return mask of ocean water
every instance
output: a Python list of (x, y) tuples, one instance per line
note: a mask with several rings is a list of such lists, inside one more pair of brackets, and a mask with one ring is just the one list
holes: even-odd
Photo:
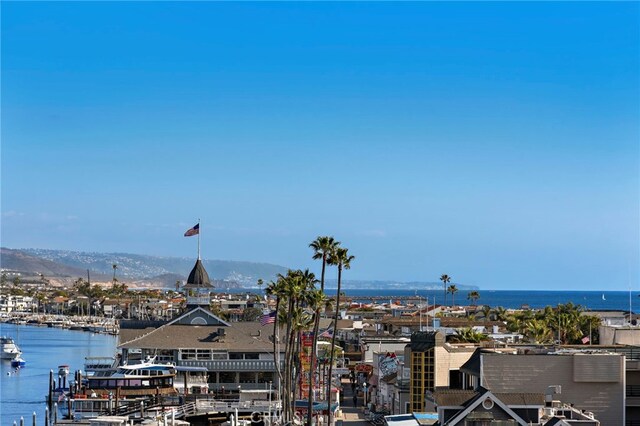
[(27, 361), (26, 367), (15, 372), (8, 361), (0, 361), (0, 425), (12, 425), (14, 421), (19, 422), (21, 415), (25, 420), (25, 424), (32, 425), (32, 413), (36, 411), (37, 425), (43, 425), (46, 405), (45, 400), (48, 389), (49, 371), (53, 369), (56, 380), (58, 365), (69, 365), (71, 378), (76, 370), (83, 369), (85, 356), (114, 356), (116, 346), (116, 337), (114, 336), (53, 328), (19, 325), (0, 323), (0, 335), (13, 337), (23, 353), (22, 357)]
[[(621, 310), (634, 312), (640, 309), (640, 292), (633, 291), (522, 291), (487, 290), (477, 290), (480, 296), (475, 304), (516, 309), (526, 305), (532, 308), (542, 308), (570, 302), (584, 307), (589, 310)], [(429, 304), (444, 304), (444, 290), (438, 290), (359, 289), (355, 290), (348, 289), (343, 292), (355, 302), (368, 302), (367, 296), (376, 296), (383, 299), (378, 303), (388, 303), (387, 299), (392, 300), (414, 296), (418, 296), (429, 300)], [(472, 300), (466, 299), (470, 290), (462, 290), (455, 294), (455, 305), (470, 305)], [(448, 305), (452, 304), (452, 297), (449, 293), (446, 300)], [(335, 290), (331, 289), (325, 289), (328, 295), (332, 295)]]

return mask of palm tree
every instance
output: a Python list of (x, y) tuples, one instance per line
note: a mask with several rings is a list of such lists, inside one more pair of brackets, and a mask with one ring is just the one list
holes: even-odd
[(440, 279), (443, 283), (444, 297), (444, 305), (446, 305), (447, 291), (447, 285), (451, 280), (451, 278), (446, 274), (442, 274), (444, 275), (441, 275)]
[(451, 293), (452, 295), (452, 306), (455, 305), (455, 301), (454, 296), (456, 292), (458, 292), (456, 285), (452, 284), (447, 288), (447, 292)]
[(540, 344), (548, 343), (553, 340), (552, 332), (548, 325), (546, 321), (542, 319), (534, 319), (526, 322), (526, 330), (525, 335), (531, 340), (535, 343)]
[(487, 322), (490, 318), (492, 310), (490, 306), (488, 305), (483, 305), (482, 310), (484, 318), (484, 321)]
[(115, 284), (116, 280), (116, 276), (117, 264), (113, 263), (115, 264), (112, 264), (113, 272), (113, 281)]
[(283, 376), (281, 368), (279, 344), (280, 343), (279, 330), (279, 315), (280, 307), (284, 294), (284, 282), (280, 275), (276, 281), (270, 281), (265, 290), (266, 294), (269, 296), (275, 297), (276, 302), (275, 311), (275, 320), (273, 324), (273, 344), (274, 362), (279, 384), (278, 388), (280, 396), (279, 399), (282, 400), (283, 380)]
[(345, 269), (350, 269), (351, 263), (356, 257), (349, 255), (347, 248), (338, 247), (331, 255), (328, 260), (329, 264), (338, 266), (338, 278), (336, 298), (336, 308), (334, 322), (334, 330), (332, 335), (329, 365), (327, 393), (328, 413), (328, 424), (332, 425), (331, 416), (331, 400), (332, 374), (335, 349), (335, 343), (337, 332), (337, 323), (339, 316), (341, 288), (342, 270)]
[(478, 343), (489, 339), (487, 335), (477, 331), (470, 327), (468, 328), (462, 328), (456, 330), (456, 335), (451, 337), (451, 341), (459, 343)]
[[(322, 266), (320, 284), (320, 290), (324, 295), (325, 272), (328, 259), (333, 254), (340, 243), (330, 236), (319, 236), (308, 246), (314, 250), (313, 260), (322, 260)], [(321, 305), (317, 305), (314, 314), (313, 337), (310, 364), (313, 370), (316, 364), (316, 356)], [(308, 408), (307, 423), (312, 425), (313, 387), (313, 380), (316, 374), (311, 374), (310, 379), (310, 389), (308, 401)]]
[(496, 322), (497, 321), (501, 321), (503, 322), (507, 320), (508, 314), (507, 316), (507, 311), (504, 307), (500, 306), (498, 306), (493, 310)]
[(480, 298), (479, 292), (474, 290), (468, 293), (467, 298), (468, 300), (472, 300), (472, 302), (475, 306), (477, 300)]

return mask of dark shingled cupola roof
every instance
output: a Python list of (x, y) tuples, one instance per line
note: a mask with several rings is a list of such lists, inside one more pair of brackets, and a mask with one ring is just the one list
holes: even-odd
[(203, 265), (200, 259), (198, 259), (195, 264), (188, 278), (186, 283), (185, 288), (212, 288), (208, 274)]

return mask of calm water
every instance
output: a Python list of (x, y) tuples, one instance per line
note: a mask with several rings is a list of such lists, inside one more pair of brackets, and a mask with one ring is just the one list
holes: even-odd
[[(622, 310), (629, 311), (631, 298), (631, 311), (640, 311), (640, 293), (636, 291), (630, 293), (626, 291), (516, 291), (478, 290), (480, 297), (476, 303), (488, 305), (492, 307), (519, 308), (526, 304), (533, 308), (543, 308), (547, 306), (554, 306), (571, 302), (591, 310)], [(365, 289), (351, 290), (347, 289), (344, 293), (355, 301), (365, 301), (365, 297), (373, 295), (393, 299), (393, 297), (407, 297), (417, 295), (424, 298), (428, 296), (430, 304), (439, 304), (444, 302), (444, 290), (415, 290), (381, 289), (371, 290)], [(455, 294), (455, 303), (459, 305), (468, 305), (472, 302), (467, 299), (468, 290), (462, 290)], [(447, 294), (447, 304), (451, 304), (451, 294)], [(334, 290), (327, 289), (327, 293), (332, 295)], [(386, 301), (378, 301), (383, 304)]]
[(20, 416), (25, 417), (25, 424), (31, 425), (32, 413), (36, 412), (38, 425), (44, 425), (45, 401), (49, 378), (49, 371), (53, 368), (55, 380), (58, 365), (66, 364), (70, 366), (70, 377), (77, 369), (83, 369), (85, 356), (111, 356), (115, 355), (116, 337), (114, 336), (44, 327), (24, 326), (0, 323), (0, 335), (13, 337), (23, 352), (22, 356), (27, 362), (26, 367), (14, 373), (9, 361), (2, 361), (0, 368), (0, 425), (12, 425), (15, 420), (19, 423)]

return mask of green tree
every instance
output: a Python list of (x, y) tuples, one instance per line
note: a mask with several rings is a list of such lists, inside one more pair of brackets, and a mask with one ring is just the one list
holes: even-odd
[(447, 288), (447, 292), (452, 294), (452, 305), (455, 305), (455, 297), (454, 299), (455, 293), (459, 292), (456, 286), (457, 285), (452, 284)]
[(546, 321), (542, 319), (532, 319), (526, 322), (525, 336), (534, 343), (541, 344), (550, 343), (553, 339), (553, 334)]
[(451, 280), (450, 276), (446, 275), (448, 274), (444, 274), (442, 275), (441, 275), (440, 279), (443, 283), (444, 297), (444, 305), (446, 305), (447, 293), (448, 293), (447, 289), (447, 285)]
[[(324, 293), (325, 279), (325, 273), (328, 260), (340, 244), (340, 243), (330, 236), (319, 236), (308, 245), (313, 251), (313, 260), (322, 260), (322, 265), (320, 281), (320, 291)], [(317, 345), (319, 330), (320, 313), (321, 306), (316, 304), (316, 309), (314, 313), (313, 334), (313, 338), (310, 363), (312, 367), (316, 365), (316, 359)], [(313, 413), (312, 409), (313, 403), (313, 392), (310, 391), (308, 400), (307, 423), (312, 424)], [(310, 390), (314, 387), (314, 382), (315, 374), (310, 374)]]
[(484, 319), (485, 323), (486, 322), (490, 319), (492, 310), (490, 306), (488, 305), (483, 305), (482, 307), (482, 311)]
[(449, 339), (453, 342), (462, 343), (480, 343), (478, 342), (489, 340), (488, 335), (475, 330), (469, 327), (467, 328), (456, 329), (456, 334)]
[[(336, 308), (334, 322), (334, 329), (331, 342), (331, 352), (329, 364), (327, 392), (328, 403), (330, 408), (331, 402), (332, 377), (334, 357), (334, 350), (337, 332), (337, 322), (339, 318), (340, 300), (342, 277), (342, 273), (343, 269), (350, 269), (351, 263), (356, 257), (349, 255), (347, 248), (338, 247), (330, 256), (328, 260), (329, 264), (337, 266), (338, 270), (338, 279), (336, 297)], [(328, 424), (332, 425), (331, 412), (329, 408), (328, 413)]]
[(258, 320), (262, 314), (262, 312), (260, 309), (252, 307), (248, 307), (243, 310), (242, 317), (242, 321), (252, 322)]
[(480, 296), (479, 292), (475, 290), (472, 291), (467, 294), (467, 299), (473, 301), (471, 302), (475, 305)]

